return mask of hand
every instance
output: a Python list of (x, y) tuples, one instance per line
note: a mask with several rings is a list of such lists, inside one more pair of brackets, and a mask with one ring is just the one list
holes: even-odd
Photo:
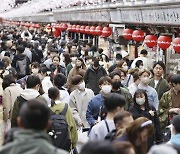
[(78, 125), (80, 127), (84, 127), (84, 124), (81, 122), (79, 122)]
[(178, 108), (172, 108), (168, 111), (171, 113), (175, 113), (180, 114), (180, 109)]
[(98, 124), (100, 122), (96, 121), (95, 121), (94, 125)]
[(154, 112), (154, 111), (150, 110), (149, 113), (152, 117), (153, 116), (155, 115)]

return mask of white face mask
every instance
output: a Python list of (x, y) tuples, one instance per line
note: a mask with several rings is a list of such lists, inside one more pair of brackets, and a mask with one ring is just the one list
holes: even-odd
[(150, 80), (149, 77), (145, 77), (141, 79), (142, 83), (147, 84), (151, 81)]
[(143, 66), (141, 65), (140, 64), (139, 69), (143, 69)]
[(32, 71), (32, 73), (36, 75), (37, 74), (38, 74), (39, 69), (35, 68), (33, 68)]
[(143, 105), (145, 102), (145, 97), (141, 98), (136, 98), (136, 103), (139, 105)]
[(109, 94), (111, 92), (112, 88), (112, 86), (110, 85), (102, 85), (102, 90), (104, 94)]
[(85, 51), (81, 51), (81, 55), (85, 55)]
[(84, 90), (85, 88), (85, 82), (84, 81), (79, 84), (79, 88), (80, 90)]
[(123, 69), (124, 71), (128, 71), (128, 66), (123, 66)]

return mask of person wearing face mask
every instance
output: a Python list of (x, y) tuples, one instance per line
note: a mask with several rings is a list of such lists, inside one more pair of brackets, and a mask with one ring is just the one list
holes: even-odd
[(133, 103), (132, 96), (127, 89), (123, 88), (121, 85), (121, 78), (119, 73), (115, 71), (114, 71), (110, 73), (109, 76), (111, 78), (112, 82), (112, 90), (111, 92), (117, 93), (125, 97), (126, 99), (126, 104), (124, 108), (127, 110), (129, 108), (130, 104), (131, 104)]
[(99, 79), (103, 76), (107, 75), (107, 73), (105, 69), (101, 66), (99, 64), (99, 59), (97, 57), (93, 57), (93, 65), (88, 68), (84, 76), (84, 80), (88, 89), (89, 87), (92, 91), (93, 89), (94, 94), (97, 95), (99, 93), (100, 89), (100, 87), (98, 85)]
[(165, 93), (163, 95), (160, 101), (159, 102), (159, 111), (158, 109), (161, 125), (162, 129), (165, 130), (166, 126), (168, 126), (170, 122), (169, 119), (170, 117), (168, 116), (174, 113), (179, 114), (180, 114), (180, 74), (176, 74), (174, 75), (173, 75), (171, 79), (171, 83), (173, 87), (168, 91)]
[(134, 94), (136, 91), (137, 89), (138, 91), (138, 84), (139, 86), (140, 81), (138, 73), (135, 73), (132, 75), (134, 80), (134, 83), (131, 84), (128, 88), (128, 89), (132, 96), (134, 96)]
[(101, 57), (100, 65), (104, 67), (105, 70), (108, 70), (109, 68), (109, 60), (108, 56), (103, 53), (99, 56)]
[(69, 104), (72, 110), (73, 116), (75, 120), (78, 127), (83, 127), (88, 128), (90, 127), (86, 119), (86, 113), (85, 115), (88, 106), (88, 102), (94, 97), (94, 94), (92, 90), (88, 88), (85, 88), (85, 83), (82, 76), (78, 75), (76, 75), (72, 77), (72, 84), (74, 85), (75, 89), (70, 95), (70, 99)]
[(161, 131), (159, 118), (156, 110), (153, 106), (149, 104), (147, 95), (145, 90), (141, 89), (139, 89), (135, 92), (134, 96), (133, 101), (134, 99), (134, 105), (130, 107), (129, 111), (132, 115), (134, 119), (136, 119), (140, 117), (145, 117), (152, 121), (152, 122), (154, 125), (154, 131), (155, 129), (154, 135), (148, 142), (148, 150), (152, 146), (154, 141), (157, 143), (163, 142), (162, 141), (162, 135)]
[(81, 58), (77, 58), (76, 61), (75, 65), (71, 70), (68, 75), (67, 80), (67, 84), (69, 92), (72, 92), (74, 89), (72, 83), (72, 78), (76, 75), (82, 75), (84, 78), (84, 75), (86, 71), (86, 66), (83, 59)]
[(143, 61), (141, 60), (137, 60), (135, 64), (135, 68), (142, 69), (143, 69)]
[(112, 83), (111, 78), (107, 76), (104, 76), (100, 78), (99, 82), (99, 86), (101, 90), (99, 94), (95, 96), (89, 101), (88, 106), (86, 113), (86, 118), (88, 122), (91, 127), (98, 123), (99, 121), (98, 117), (100, 117), (101, 108), (104, 106), (104, 101), (106, 96), (110, 93), (111, 93), (112, 87)]
[(158, 110), (159, 102), (158, 98), (158, 94), (157, 94), (156, 90), (148, 85), (150, 81), (150, 75), (151, 75), (150, 71), (146, 69), (143, 69), (139, 71), (139, 74), (140, 82), (138, 86), (138, 89), (143, 89), (147, 92), (148, 100), (149, 104), (155, 107), (156, 110)]
[(71, 63), (68, 64), (66, 68), (66, 76), (68, 76), (70, 71), (71, 71), (71, 70), (75, 65), (77, 58), (77, 54), (70, 54), (71, 59)]

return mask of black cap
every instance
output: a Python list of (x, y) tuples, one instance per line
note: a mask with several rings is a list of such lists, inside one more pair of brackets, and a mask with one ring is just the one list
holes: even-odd
[(178, 115), (173, 118), (171, 124), (172, 122), (172, 124), (175, 128), (176, 132), (180, 133), (180, 115)]
[(93, 63), (95, 61), (99, 61), (99, 57), (93, 57), (92, 59)]

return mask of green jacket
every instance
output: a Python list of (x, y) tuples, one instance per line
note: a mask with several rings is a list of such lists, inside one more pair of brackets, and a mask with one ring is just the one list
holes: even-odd
[(26, 129), (22, 129), (15, 131), (13, 135), (13, 141), (8, 143), (5, 145), (1, 147), (0, 154), (69, 154), (65, 151), (60, 149), (58, 149), (52, 145), (50, 137), (45, 133), (46, 132), (41, 131)]
[(71, 63), (69, 63), (66, 68), (66, 75), (67, 77), (69, 73), (73, 67)]
[(160, 101), (159, 102), (159, 106), (158, 110), (159, 118), (161, 124), (161, 128), (164, 129), (165, 129), (165, 128), (168, 124), (168, 113), (170, 108), (171, 110), (172, 106), (172, 97), (171, 90), (170, 90), (165, 93), (163, 95)]
[[(65, 115), (68, 126), (69, 136), (71, 140), (73, 148), (74, 147), (76, 147), (76, 145), (78, 137), (76, 125), (75, 121), (72, 114), (71, 109), (69, 106), (66, 114), (67, 115)], [(51, 110), (54, 111), (52, 112), (59, 111), (58, 113), (62, 112), (62, 111), (64, 108), (65, 104), (64, 103), (60, 103), (52, 107), (51, 106)]]
[[(156, 89), (156, 92), (157, 90), (159, 100), (160, 100), (164, 93), (168, 91), (170, 89), (168, 83), (165, 79), (161, 78), (158, 83), (155, 89)], [(151, 80), (149, 84), (149, 87), (150, 85), (153, 89), (155, 85), (154, 78), (152, 79)]]

